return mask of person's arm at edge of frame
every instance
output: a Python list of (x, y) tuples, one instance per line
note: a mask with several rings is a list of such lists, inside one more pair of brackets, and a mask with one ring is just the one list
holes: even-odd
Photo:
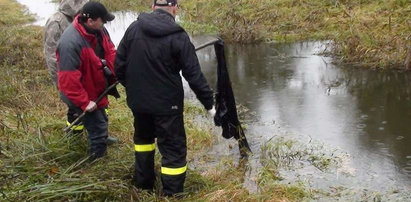
[(107, 63), (107, 65), (113, 74), (112, 75), (109, 80), (109, 83), (110, 85), (116, 82), (117, 80), (117, 79), (114, 66), (115, 64), (116, 55), (116, 51), (115, 46), (111, 39), (109, 34), (106, 28), (105, 29), (104, 27), (103, 32), (107, 37), (107, 40), (109, 40), (105, 42), (108, 44), (108, 51), (105, 51), (105, 56)]
[(183, 77), (187, 80), (191, 89), (193, 90), (197, 97), (204, 106), (206, 110), (213, 110), (214, 100), (213, 92), (209, 86), (206, 79), (203, 74), (196, 54), (194, 45), (191, 42), (187, 34), (188, 33), (183, 33), (174, 43), (178, 48), (177, 52), (179, 61), (182, 66), (182, 73)]
[[(57, 67), (57, 62), (56, 51), (58, 39), (59, 39), (62, 33), (61, 28), (58, 22), (54, 21), (48, 21), (46, 24), (45, 28), (44, 37), (44, 56), (46, 60), (46, 64), (49, 72), (54, 82), (57, 82), (57, 76), (58, 72)], [(50, 33), (50, 32), (54, 32), (55, 33)]]

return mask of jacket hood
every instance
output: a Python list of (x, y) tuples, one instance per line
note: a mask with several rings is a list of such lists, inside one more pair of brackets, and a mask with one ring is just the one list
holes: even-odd
[(62, 0), (59, 6), (59, 8), (58, 10), (64, 14), (73, 18), (80, 10), (82, 8), (84, 4), (88, 2), (88, 0)]
[(175, 23), (175, 20), (173, 16), (167, 12), (159, 9), (156, 10), (150, 13), (142, 13), (138, 18), (138, 20), (141, 26), (143, 32), (150, 36), (157, 37), (165, 36), (173, 34), (179, 32), (184, 31), (182, 27)]

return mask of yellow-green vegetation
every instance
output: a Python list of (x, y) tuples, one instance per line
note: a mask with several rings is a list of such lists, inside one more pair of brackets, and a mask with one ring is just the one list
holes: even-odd
[[(43, 31), (41, 27), (28, 25), (32, 18), (22, 13), (22, 7), (12, 0), (0, 0), (1, 11), (0, 36), (0, 78), (2, 82), (0, 88), (0, 201), (156, 201), (257, 201), (261, 200), (282, 201), (300, 200), (303, 196), (301, 188), (288, 188), (280, 185), (270, 188), (271, 182), (263, 184), (261, 192), (251, 194), (243, 186), (245, 167), (235, 166), (233, 160), (222, 161), (216, 166), (203, 166), (199, 169), (189, 169), (183, 198), (177, 199), (171, 198), (167, 199), (160, 197), (158, 192), (151, 194), (136, 190), (131, 184), (134, 160), (134, 154), (132, 138), (133, 130), (132, 126), (133, 118), (125, 103), (124, 88), (120, 88), (122, 98), (118, 100), (111, 100), (110, 115), (110, 134), (119, 138), (121, 143), (110, 146), (107, 156), (95, 162), (89, 162), (87, 158), (87, 139), (85, 135), (64, 135), (62, 129), (65, 125), (66, 106), (59, 100), (57, 91), (49, 77), (42, 53)], [(206, 152), (214, 141), (214, 137), (207, 128), (197, 123), (194, 118), (206, 113), (199, 107), (187, 102), (185, 119), (189, 148), (188, 165), (196, 159), (207, 159)], [(157, 154), (156, 168), (158, 173), (159, 159)]]
[(3, 28), (8, 25), (12, 25), (26, 22), (33, 19), (31, 16), (25, 15), (21, 12), (14, 12), (18, 9), (23, 9), (22, 5), (21, 5), (16, 2), (11, 2), (7, 0), (0, 0), (0, 5), (2, 12), (0, 12), (0, 24)]
[[(411, 2), (407, 0), (357, 0), (353, 1), (345, 0), (280, 0), (276, 1), (268, 0), (239, 0), (235, 1), (225, 0), (216, 0), (212, 1), (202, 0), (180, 0), (182, 25), (186, 30), (193, 34), (218, 34), (226, 41), (244, 43), (261, 42), (291, 42), (305, 40), (333, 40), (332, 46), (327, 52), (343, 62), (371, 68), (405, 68), (404, 64), (407, 54), (411, 55)], [(152, 1), (114, 0), (116, 1), (99, 0), (112, 10), (116, 11), (120, 10), (149, 11)]]
[(151, 6), (153, 2), (152, 1), (142, 0), (97, 0), (103, 4), (112, 11), (135, 11), (139, 12), (142, 11), (146, 11), (150, 10)]
[[(298, 164), (301, 162), (306, 162), (317, 168), (319, 170), (323, 171), (338, 167), (341, 163), (342, 159), (340, 158), (344, 155), (335, 155), (336, 150), (332, 151), (327, 150), (324, 145), (318, 143), (310, 142), (310, 144), (305, 144), (296, 140), (281, 137), (279, 138), (274, 138), (267, 142), (262, 146), (261, 162), (264, 164), (264, 168), (270, 170), (275, 170), (279, 168), (292, 168), (296, 169)], [(273, 176), (280, 179), (282, 177), (278, 177), (275, 172), (271, 172)]]
[(407, 47), (411, 45), (411, 2), (407, 0), (298, 0), (239, 0), (235, 1), (225, 0), (181, 0), (182, 16), (189, 29), (194, 33), (217, 31), (225, 40), (244, 43), (259, 41), (277, 41), (284, 42), (303, 40), (330, 40), (334, 42), (331, 53), (343, 61), (375, 68), (386, 68), (390, 67), (399, 68), (403, 66), (407, 52)]
[[(107, 7), (109, 11), (134, 11), (138, 12), (145, 11), (149, 11), (153, 2), (152, 1), (140, 0), (93, 0), (96, 1), (100, 2), (106, 6)], [(61, 2), (61, 0), (51, 0), (54, 2)]]
[(297, 170), (309, 166), (313, 166), (322, 172), (329, 171), (338, 168), (342, 163), (343, 154), (339, 154), (336, 150), (330, 151), (324, 147), (324, 145), (311, 142), (309, 144), (303, 143), (301, 141), (283, 137), (274, 137), (262, 145), (260, 161), (262, 164), (262, 169), (259, 173), (258, 180), (258, 186), (262, 192), (268, 193), (267, 190), (270, 190), (271, 196), (282, 197), (291, 200), (298, 200), (302, 198), (306, 198), (312, 196), (312, 192), (317, 191), (304, 187), (304, 185), (297, 183), (289, 186), (285, 186), (280, 182), (285, 179), (280, 175), (279, 170)]

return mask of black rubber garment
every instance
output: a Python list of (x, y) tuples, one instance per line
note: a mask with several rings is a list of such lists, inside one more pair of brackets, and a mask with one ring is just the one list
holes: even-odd
[(225, 58), (224, 47), (224, 43), (221, 39), (214, 44), (214, 46), (218, 64), (217, 68), (217, 72), (218, 76), (217, 82), (216, 105), (215, 103), (216, 110), (216, 114), (214, 118), (215, 124), (217, 126), (221, 126), (223, 131), (222, 136), (227, 139), (234, 137), (238, 142), (241, 156), (245, 157), (251, 151), (240, 122), (238, 118), (235, 99), (230, 81)]

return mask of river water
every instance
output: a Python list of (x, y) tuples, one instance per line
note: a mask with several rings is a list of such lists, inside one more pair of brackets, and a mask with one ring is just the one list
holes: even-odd
[[(253, 118), (245, 121), (250, 143), (257, 154), (261, 145), (276, 136), (289, 136), (298, 139), (307, 139), (320, 141), (328, 147), (336, 148), (340, 151), (347, 153), (350, 159), (349, 167), (351, 171), (349, 176), (343, 177), (330, 173), (322, 176), (328, 180), (317, 180), (318, 176), (309, 176), (310, 171), (302, 171), (298, 174), (309, 180), (310, 185), (317, 186), (325, 181), (327, 186), (357, 186), (383, 193), (396, 192), (410, 193), (411, 183), (411, 124), (411, 85), (411, 72), (376, 71), (333, 65), (333, 59), (319, 55), (329, 46), (328, 42), (308, 42), (281, 44), (226, 45), (226, 52), (231, 80), (237, 103), (246, 107)], [(118, 45), (127, 27), (139, 15), (129, 12), (115, 12), (116, 18), (106, 26), (115, 44)], [(30, 12), (38, 15), (38, 20), (33, 24), (44, 25), (48, 17), (56, 10), (56, 5), (46, 0), (17, 0), (22, 4), (27, 6)], [(210, 83), (216, 83), (216, 62), (212, 48), (207, 48), (198, 52), (203, 71)], [(210, 37), (194, 37), (194, 43), (199, 45)], [(290, 179), (294, 176), (289, 174)]]
[[(409, 193), (411, 182), (411, 125), (411, 88), (411, 73), (407, 72), (387, 71), (376, 71), (354, 68), (347, 66), (337, 66), (333, 64), (333, 59), (319, 55), (329, 46), (328, 42), (300, 42), (302, 43), (280, 44), (229, 45), (226, 48), (226, 56), (228, 61), (230, 76), (237, 102), (254, 112), (259, 121), (248, 123), (247, 133), (256, 141), (261, 144), (274, 136), (291, 136), (295, 138), (319, 140), (328, 146), (334, 147), (349, 154), (350, 158), (350, 177), (327, 176), (327, 185), (333, 184), (356, 185), (383, 192), (388, 190), (399, 189)], [(204, 72), (211, 83), (215, 83), (215, 69), (216, 63), (211, 49), (199, 53)], [(296, 175), (303, 175), (302, 179), (315, 178), (319, 176), (308, 176), (313, 172), (301, 170)], [(324, 182), (313, 179), (313, 184)]]

